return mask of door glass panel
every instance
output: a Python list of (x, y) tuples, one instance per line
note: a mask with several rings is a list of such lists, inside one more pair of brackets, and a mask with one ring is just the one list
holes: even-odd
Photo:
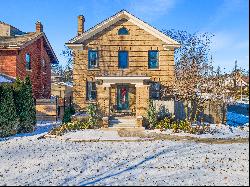
[(129, 108), (129, 104), (128, 91), (128, 87), (126, 86), (119, 86), (117, 89), (117, 109), (120, 110), (128, 110)]

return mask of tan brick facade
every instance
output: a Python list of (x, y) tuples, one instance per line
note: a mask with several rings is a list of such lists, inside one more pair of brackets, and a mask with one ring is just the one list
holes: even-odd
[[(125, 21), (125, 22), (116, 23), (112, 27), (107, 29), (87, 42), (83, 50), (75, 50), (74, 53), (75, 53), (73, 69), (74, 95), (74, 101), (79, 108), (85, 108), (87, 103), (86, 100), (86, 81), (90, 81), (95, 80), (95, 77), (103, 74), (114, 75), (121, 75), (125, 76), (144, 75), (150, 76), (152, 81), (160, 81), (162, 85), (166, 85), (174, 79), (174, 49), (164, 50), (163, 47), (163, 42), (142, 30), (137, 26)], [(88, 70), (88, 49), (94, 49), (99, 51), (99, 69)], [(153, 70), (148, 69), (148, 50), (159, 50), (159, 69)], [(127, 50), (129, 55), (129, 68), (121, 71), (118, 67), (118, 50)], [(122, 26), (128, 28), (130, 34), (126, 36), (119, 36), (117, 33)]]
[[(68, 43), (74, 54), (73, 73), (73, 80), (74, 84), (73, 89), (73, 99), (77, 110), (85, 110), (89, 102), (87, 98), (87, 82), (96, 82), (97, 86), (97, 97), (95, 101), (99, 106), (103, 116), (110, 116), (119, 111), (117, 106), (118, 102), (118, 91), (120, 86), (122, 85), (127, 88), (128, 94), (126, 96), (129, 102), (129, 105), (126, 110), (138, 117), (138, 126), (141, 126), (142, 120), (141, 116), (145, 117), (150, 95), (149, 82), (158, 82), (164, 87), (174, 80), (174, 50), (176, 46), (166, 45), (166, 41), (150, 33), (134, 22), (137, 18), (127, 19), (122, 18), (97, 32), (98, 27), (90, 31), (96, 33), (81, 42), (81, 36), (77, 35), (80, 39), (71, 45)], [(159, 69), (150, 69), (148, 66), (148, 53), (153, 50), (158, 51), (158, 57)], [(98, 51), (98, 66), (93, 69), (89, 69), (88, 63), (88, 56), (89, 50), (93, 50)], [(128, 68), (120, 69), (118, 65), (118, 55), (119, 51), (128, 51)], [(128, 35), (119, 35), (118, 30), (125, 27), (128, 31)], [(128, 13), (125, 12), (122, 16), (126, 16)], [(117, 16), (124, 13), (118, 13)], [(90, 34), (89, 32), (82, 36)], [(129, 18), (134, 16), (128, 15)], [(100, 28), (102, 23), (98, 25)]]

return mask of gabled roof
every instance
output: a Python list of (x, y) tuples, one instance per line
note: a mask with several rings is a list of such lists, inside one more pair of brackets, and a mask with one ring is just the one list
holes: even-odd
[(35, 32), (31, 32), (20, 35), (12, 36), (0, 36), (0, 50), (3, 49), (22, 49), (29, 45), (38, 39), (42, 37), (44, 38), (45, 42), (44, 41), (45, 47), (45, 48), (51, 60), (51, 63), (58, 63), (58, 60), (46, 36), (42, 31), (41, 33)]
[(33, 40), (41, 37), (41, 33), (31, 32), (26, 34), (14, 36), (0, 36), (0, 49), (3, 48), (21, 48), (25, 47), (28, 42), (33, 41)]
[(179, 47), (180, 45), (178, 42), (172, 39), (166, 35), (155, 28), (151, 26), (145, 22), (136, 17), (127, 11), (125, 10), (123, 10), (119, 12), (93, 27), (88, 30), (81, 35), (79, 36), (77, 36), (70, 40), (66, 45), (69, 46), (76, 44), (79, 44), (84, 41), (90, 38), (103, 30), (108, 27), (123, 19), (127, 19), (129, 21), (133, 23), (142, 29), (143, 29), (161, 40), (167, 44), (165, 45), (167, 45), (175, 47)]

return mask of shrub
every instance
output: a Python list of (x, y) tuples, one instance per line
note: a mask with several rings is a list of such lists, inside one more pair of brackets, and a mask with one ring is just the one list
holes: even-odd
[(181, 120), (179, 123), (179, 129), (185, 132), (188, 132), (190, 129), (190, 123), (186, 120)]
[(153, 102), (151, 99), (149, 102), (149, 106), (147, 112), (147, 119), (149, 123), (149, 128), (152, 129), (156, 127), (157, 125), (157, 113), (156, 108), (153, 104)]
[(16, 111), (20, 121), (20, 123), (18, 127), (18, 133), (24, 133), (31, 132), (34, 130), (36, 123), (36, 114), (35, 103), (32, 94), (32, 85), (30, 80), (28, 76), (27, 78), (26, 76), (25, 81), (20, 81), (20, 79), (17, 79), (13, 86), (14, 94), (14, 98), (16, 109)]
[(91, 103), (91, 105), (90, 103), (87, 107), (87, 113), (89, 117), (88, 122), (88, 123), (91, 129), (92, 128), (99, 128), (98, 122), (99, 120), (98, 110), (97, 105)]
[(75, 115), (75, 110), (73, 106), (72, 105), (70, 106), (65, 109), (63, 118), (62, 123), (67, 123), (71, 122), (71, 117), (74, 113)]
[(158, 122), (155, 128), (159, 129), (163, 131), (163, 130), (170, 129), (172, 124), (174, 120), (173, 117), (165, 117), (164, 119)]
[(171, 117), (171, 115), (169, 111), (164, 105), (160, 105), (159, 110), (157, 113), (157, 119), (160, 121), (166, 118), (167, 117)]
[(49, 134), (51, 135), (55, 135), (60, 136), (68, 132), (72, 131), (88, 129), (90, 128), (90, 123), (89, 125), (88, 121), (73, 121), (75, 122), (71, 122), (63, 124), (62, 125), (51, 130)]
[(172, 124), (172, 128), (174, 133), (180, 132), (179, 131), (179, 126), (177, 121), (174, 121)]
[(12, 87), (12, 85), (8, 84), (2, 84), (4, 85), (0, 85), (0, 137), (4, 137), (16, 134), (19, 122), (18, 117), (16, 113), (16, 110), (14, 102)]

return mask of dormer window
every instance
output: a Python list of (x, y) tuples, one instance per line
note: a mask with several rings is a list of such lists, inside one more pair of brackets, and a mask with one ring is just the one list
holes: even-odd
[(25, 58), (26, 64), (26, 68), (27, 70), (31, 70), (31, 58), (29, 53), (26, 53)]
[(128, 35), (129, 34), (128, 30), (124, 27), (120, 28), (118, 31), (118, 35)]

